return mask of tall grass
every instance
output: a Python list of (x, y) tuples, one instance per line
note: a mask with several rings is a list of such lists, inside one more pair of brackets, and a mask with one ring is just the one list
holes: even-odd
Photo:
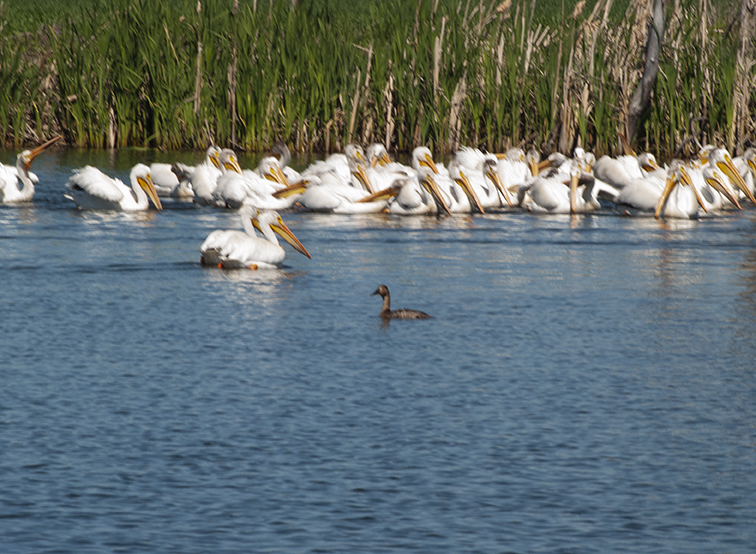
[[(500, 152), (512, 146), (568, 150), (579, 144), (600, 154), (613, 149), (627, 119), (627, 103), (640, 76), (646, 29), (644, 2), (600, 0), (589, 4), (570, 2), (564, 15), (554, 5), (545, 19), (535, 0), (385, 0), (352, 7), (334, 0), (303, 2), (294, 10), (290, 1), (115, 0), (105, 3), (94, 0), (69, 9), (54, 26), (44, 25), (36, 35), (21, 34), (4, 24), (0, 7), (0, 132), (5, 142), (18, 144), (60, 129), (70, 143), (92, 147), (139, 145), (167, 148), (203, 148), (212, 143), (260, 151), (281, 138), (297, 151), (340, 150), (347, 141), (382, 142), (395, 151), (406, 151), (422, 143), (442, 152), (466, 144)], [(671, 7), (657, 85), (637, 143), (662, 155), (671, 153), (690, 130), (690, 119), (705, 118), (704, 139), (742, 144), (750, 137), (732, 135), (736, 34), (708, 25), (723, 14), (700, 0), (684, 0)], [(750, 92), (750, 114), (756, 113), (756, 96)], [(701, 9), (707, 10), (703, 27)]]

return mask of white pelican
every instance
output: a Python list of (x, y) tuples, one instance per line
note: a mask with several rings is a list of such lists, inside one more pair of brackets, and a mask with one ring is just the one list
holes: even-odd
[[(251, 269), (279, 267), (285, 258), (285, 250), (279, 245), (276, 234), (280, 236), (300, 253), (311, 259), (311, 256), (282, 220), (280, 215), (273, 211), (260, 211), (251, 207), (243, 207), (240, 214), (244, 232), (236, 230), (216, 230), (209, 235), (200, 247), (202, 264), (227, 269), (247, 268)], [(262, 233), (265, 238), (260, 238), (255, 235), (255, 228)]]
[(512, 199), (510, 193), (504, 186), (498, 172), (498, 159), (495, 154), (484, 153), (478, 149), (464, 147), (455, 153), (455, 159), (459, 164), (462, 176), (467, 179), (470, 187), (476, 194), (482, 213), (484, 209), (497, 209), (502, 207), (504, 201), (512, 208)]
[(319, 176), (305, 172), (298, 183), (293, 184), (290, 188), (273, 195), (279, 199), (284, 192), (295, 192), (305, 189), (296, 200), (303, 208), (310, 211), (346, 214), (373, 213), (379, 212), (385, 207), (385, 203), (378, 202), (386, 198), (375, 198), (371, 200), (365, 200), (372, 195), (363, 189), (344, 183), (333, 173), (324, 173)]
[(174, 164), (172, 170), (177, 173), (180, 171), (189, 182), (194, 193), (194, 202), (201, 204), (214, 204), (213, 193), (217, 185), (217, 180), (221, 174), (221, 164), (220, 159), (221, 149), (215, 145), (208, 148), (206, 155), (206, 160), (193, 168), (179, 164)]
[(685, 219), (697, 217), (699, 205), (705, 212), (707, 209), (697, 190), (693, 185), (685, 166), (678, 160), (673, 160), (668, 169), (666, 183), (664, 188), (655, 205), (654, 214), (655, 218), (676, 218)]
[(64, 195), (74, 202), (79, 209), (133, 211), (148, 210), (150, 199), (158, 210), (162, 210), (162, 205), (151, 179), (149, 167), (144, 164), (136, 164), (130, 172), (131, 190), (122, 181), (109, 177), (96, 168), (89, 166), (74, 171), (68, 182), (68, 187), (70, 194)]
[[(556, 174), (549, 177), (538, 176), (521, 186), (518, 191), (518, 203), (529, 211), (540, 213), (562, 214), (591, 212), (601, 208), (599, 197), (614, 201), (618, 193), (616, 189), (591, 175), (582, 172), (580, 160), (571, 160), (560, 163), (560, 169)], [(563, 176), (568, 171), (567, 179)]]
[(507, 203), (511, 206), (520, 186), (533, 178), (538, 173), (538, 164), (540, 160), (540, 156), (534, 149), (527, 154), (520, 148), (511, 148), (503, 155), (498, 155), (496, 170), (503, 190), (502, 195)]
[(752, 191), (747, 185), (743, 177), (736, 167), (728, 151), (720, 148), (707, 149), (707, 153), (702, 157), (702, 161), (710, 163), (709, 164), (718, 168), (741, 192), (743, 197), (747, 197), (752, 203), (756, 204), (756, 199)]
[[(34, 158), (42, 152), (49, 146), (63, 137), (60, 135), (31, 150), (25, 150), (18, 154), (15, 167), (7, 166), (0, 164), (0, 203), (19, 203), (31, 201), (35, 192), (34, 183), (39, 181), (29, 171)], [(23, 186), (19, 188), (19, 180)]]
[(387, 202), (386, 209), (389, 213), (400, 215), (414, 215), (435, 214), (440, 212), (451, 213), (446, 203), (441, 195), (435, 182), (432, 177), (432, 171), (428, 168), (421, 170), (421, 177), (414, 173), (396, 178), (394, 182), (388, 187), (358, 201), (358, 203), (364, 203)]
[[(165, 163), (152, 163), (150, 166), (150, 172), (155, 189), (160, 197), (172, 197), (184, 200), (190, 200), (194, 198), (194, 192), (190, 181), (192, 174), (201, 166), (190, 166), (180, 163), (169, 164)], [(219, 162), (219, 155), (221, 150), (216, 146), (210, 146), (206, 152), (205, 159), (203, 163), (205, 166), (220, 169)]]
[(701, 169), (692, 169), (688, 171), (693, 185), (698, 191), (707, 212), (711, 213), (721, 211), (726, 208), (731, 207), (742, 209), (734, 190), (732, 188), (729, 178), (715, 165), (708, 164)]
[(756, 149), (750, 148), (743, 153), (743, 155), (733, 159), (733, 162), (744, 181), (749, 191), (754, 192), (756, 191)]

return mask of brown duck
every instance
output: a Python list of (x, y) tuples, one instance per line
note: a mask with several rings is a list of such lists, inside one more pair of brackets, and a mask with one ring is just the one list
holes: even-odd
[(409, 309), (390, 310), (390, 295), (388, 287), (382, 284), (371, 295), (380, 295), (383, 299), (383, 305), (379, 316), (384, 319), (429, 319), (431, 316), (421, 311)]

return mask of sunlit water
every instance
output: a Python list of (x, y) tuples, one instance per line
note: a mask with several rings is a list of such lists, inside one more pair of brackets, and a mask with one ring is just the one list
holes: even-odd
[[(41, 180), (33, 205), (0, 208), (0, 551), (9, 553), (174, 552), (396, 552), (753, 553), (756, 546), (756, 209), (702, 221), (665, 223), (609, 214), (581, 217), (539, 217), (523, 213), (442, 219), (285, 213), (287, 223), (313, 256), (310, 261), (287, 247), (286, 268), (275, 271), (224, 271), (200, 267), (198, 247), (212, 229), (240, 227), (236, 213), (175, 202), (143, 215), (77, 212), (62, 194), (71, 168), (91, 163), (125, 179), (134, 161), (179, 158), (146, 150), (115, 153), (48, 152), (34, 162)], [(380, 298), (369, 295), (381, 282), (391, 287), (393, 306), (420, 309), (434, 316), (430, 321), (380, 321)], [(185, 152), (180, 159), (194, 163), (199, 155)]]

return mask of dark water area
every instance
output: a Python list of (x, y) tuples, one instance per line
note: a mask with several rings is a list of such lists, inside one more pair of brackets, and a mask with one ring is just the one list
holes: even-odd
[[(568, 217), (511, 213), (449, 218), (284, 214), (285, 221), (313, 256), (310, 260), (288, 248), (283, 270), (226, 271), (200, 267), (198, 247), (213, 229), (240, 228), (237, 213), (168, 200), (162, 213), (135, 214), (80, 212), (62, 195), (71, 169), (90, 163), (124, 179), (135, 161), (199, 161), (199, 154), (127, 150), (114, 153), (71, 151), (46, 152), (33, 163), (41, 181), (32, 204), (0, 207), (0, 553), (235, 552), (744, 553), (756, 552), (756, 208), (698, 221), (666, 222), (608, 214)], [(393, 306), (428, 311), (431, 320), (381, 322), (379, 297), (370, 295), (381, 282), (390, 286)]]

